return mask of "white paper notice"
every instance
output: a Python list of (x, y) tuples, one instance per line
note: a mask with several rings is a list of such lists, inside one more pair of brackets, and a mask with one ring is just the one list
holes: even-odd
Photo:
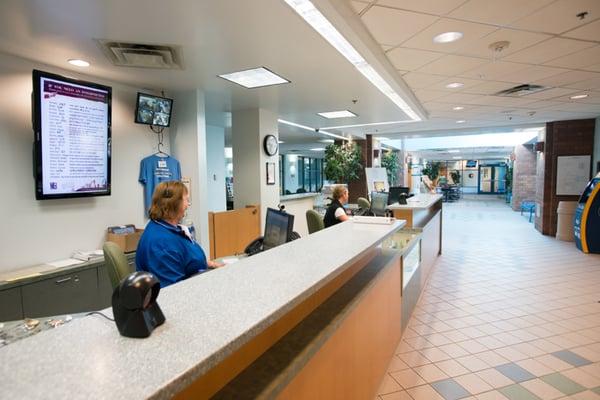
[(557, 159), (557, 170), (556, 193), (558, 195), (580, 195), (585, 188), (590, 179), (590, 170), (591, 156), (559, 156)]
[(61, 268), (73, 265), (75, 265), (83, 263), (84, 261), (71, 258), (67, 259), (61, 260), (59, 260), (47, 263), (45, 264), (56, 268)]

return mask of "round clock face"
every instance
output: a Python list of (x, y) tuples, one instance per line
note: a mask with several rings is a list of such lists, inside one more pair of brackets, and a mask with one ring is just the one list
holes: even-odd
[(267, 135), (264, 139), (264, 149), (266, 153), (270, 156), (272, 156), (276, 154), (278, 150), (278, 140), (275, 136), (271, 135)]

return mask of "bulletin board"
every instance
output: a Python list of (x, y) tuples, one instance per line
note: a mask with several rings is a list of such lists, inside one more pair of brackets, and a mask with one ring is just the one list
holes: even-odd
[(557, 157), (557, 170), (556, 195), (580, 195), (586, 186), (590, 179), (591, 156), (587, 155), (588, 156), (561, 156)]

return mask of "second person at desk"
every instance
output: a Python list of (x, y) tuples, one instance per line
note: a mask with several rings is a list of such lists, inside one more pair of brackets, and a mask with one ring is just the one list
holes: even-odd
[(200, 246), (192, 237), (186, 226), (179, 224), (189, 206), (189, 196), (186, 185), (178, 181), (161, 182), (155, 189), (149, 213), (151, 220), (147, 225), (138, 245), (136, 255), (136, 266), (138, 271), (147, 271), (152, 273), (159, 279), (161, 287), (165, 287), (211, 268), (219, 267), (223, 265), (207, 259), (203, 250)]
[(333, 190), (332, 195), (332, 202), (328, 207), (325, 214), (324, 219), (324, 224), (325, 228), (329, 227), (349, 219), (343, 206), (345, 204), (348, 202), (349, 195), (348, 190), (345, 186), (341, 185), (337, 185)]

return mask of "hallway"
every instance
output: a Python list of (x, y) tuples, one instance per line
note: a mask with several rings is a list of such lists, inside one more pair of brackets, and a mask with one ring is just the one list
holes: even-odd
[(445, 203), (443, 221), (444, 236), (443, 250), (383, 381), (377, 398), (382, 400), (491, 399), (527, 400), (532, 399), (600, 399), (600, 255), (583, 255), (571, 242), (563, 242), (541, 235), (525, 217), (513, 211), (501, 200), (492, 197), (472, 196), (457, 203)]

